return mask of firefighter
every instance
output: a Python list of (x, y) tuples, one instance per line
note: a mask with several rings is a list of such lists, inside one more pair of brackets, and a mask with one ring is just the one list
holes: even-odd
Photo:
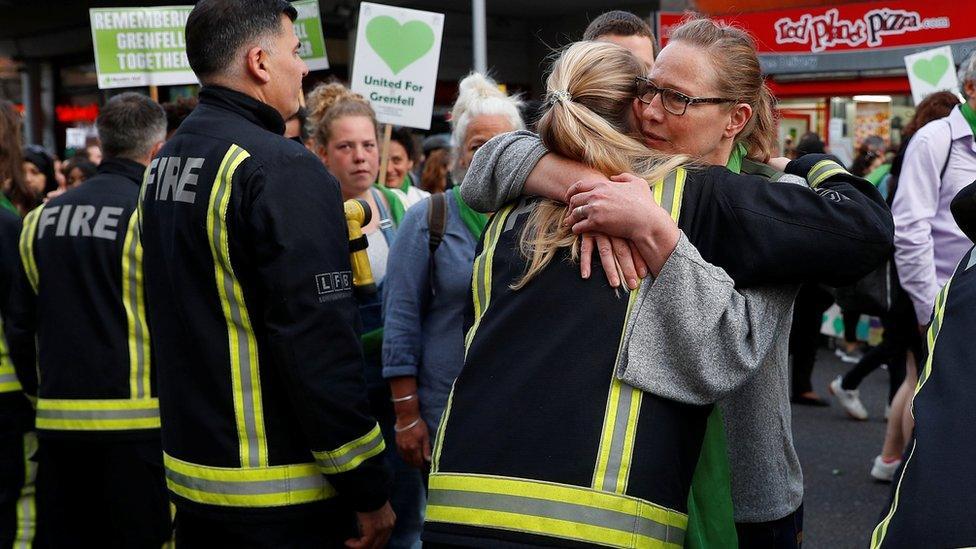
[[(971, 248), (962, 258), (954, 273), (937, 296), (931, 322), (926, 332), (927, 355), (919, 370), (919, 379), (912, 402), (915, 430), (902, 470), (895, 476), (889, 508), (873, 532), (871, 547), (877, 549), (926, 547), (976, 547), (976, 523), (972, 522), (976, 477), (972, 471), (976, 455), (976, 446), (971, 439), (976, 416), (971, 400), (976, 381), (976, 372), (972, 368), (974, 352), (972, 337), (976, 314), (976, 248)], [(951, 204), (951, 211), (957, 224), (971, 241), (976, 241), (976, 181), (958, 192)]]
[[(36, 435), (33, 430), (33, 409), (28, 399), (36, 397), (36, 386), (22, 387), (11, 362), (6, 340), (0, 328), (0, 547), (18, 547), (31, 545), (35, 529), (34, 479), (36, 468), (30, 458), (36, 448)], [(0, 206), (0, 319), (6, 320), (9, 303), (9, 297), (13, 282), (20, 271), (18, 245), (21, 223), (19, 216), (9, 209)]]
[(146, 96), (127, 92), (109, 100), (96, 121), (105, 155), (96, 175), (85, 184), (53, 199), (26, 215), (20, 239), (20, 283), (11, 296), (8, 327), (9, 342), (14, 365), (25, 388), (37, 386), (36, 423), (39, 440), (37, 489), (38, 546), (160, 547), (172, 534), (161, 460), (159, 412), (143, 289), (142, 252), (136, 232), (136, 208), (140, 182), (150, 159), (163, 143), (166, 124), (164, 109)]
[(339, 186), (317, 158), (301, 145), (283, 137), (285, 120), (298, 110), (302, 79), (308, 69), (298, 55), (300, 44), (294, 30), (295, 9), (283, 0), (202, 0), (189, 14), (185, 32), (189, 63), (202, 84), (198, 106), (149, 165), (140, 202), (150, 324), (158, 361), (166, 479), (177, 508), (176, 539), (177, 547), (262, 547), (383, 546), (395, 519), (389, 504), (389, 475), (382, 463), (383, 441), (378, 422), (369, 415), (357, 326), (359, 321), (353, 296), (348, 236)]

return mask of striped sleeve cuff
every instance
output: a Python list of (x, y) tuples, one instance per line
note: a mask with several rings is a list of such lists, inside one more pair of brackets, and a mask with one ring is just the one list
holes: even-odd
[(321, 473), (328, 475), (338, 474), (353, 470), (365, 461), (379, 454), (386, 448), (378, 422), (368, 433), (332, 451), (312, 451)]
[(829, 160), (823, 160), (814, 165), (808, 172), (806, 176), (807, 181), (811, 188), (816, 188), (824, 181), (831, 177), (840, 173), (848, 173), (846, 169), (835, 161)]

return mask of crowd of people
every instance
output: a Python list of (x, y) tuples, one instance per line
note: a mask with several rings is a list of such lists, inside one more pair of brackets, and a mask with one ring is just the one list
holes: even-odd
[[(976, 542), (972, 525), (933, 519), (923, 503), (966, 493), (971, 474), (950, 488), (925, 481), (954, 432), (937, 392), (949, 380), (969, 380), (956, 364), (967, 348), (955, 309), (965, 308), (972, 251), (965, 220), (976, 208), (967, 186), (976, 179), (976, 54), (959, 68), (969, 101), (939, 92), (920, 103), (895, 155), (876, 139), (866, 139), (851, 167), (842, 166), (816, 134), (804, 135), (785, 158), (778, 149), (774, 98), (763, 81), (754, 41), (740, 29), (706, 19), (686, 19), (660, 50), (647, 23), (626, 11), (605, 12), (552, 60), (540, 115), (527, 125), (524, 104), (482, 73), (460, 80), (448, 135), (417, 136), (408, 128), (383, 128), (369, 102), (339, 82), (320, 84), (304, 95), (294, 8), (284, 0), (200, 0), (189, 15), (185, 30), (188, 61), (202, 84), (199, 96), (162, 105), (133, 91), (111, 97), (97, 117), (98, 142), (62, 162), (40, 146), (22, 146), (17, 112), (0, 102), (0, 305), (4, 336), (0, 352), (0, 546), (218, 547), (513, 547), (550, 546), (799, 548), (803, 542), (804, 480), (793, 441), (791, 404), (826, 405), (811, 385), (823, 310), (837, 297), (848, 329), (837, 355), (854, 366), (828, 388), (849, 416), (867, 419), (857, 385), (882, 364), (890, 375), (888, 433), (870, 474), (888, 482), (902, 471), (871, 546), (962, 545)], [(883, 343), (861, 354), (854, 327), (862, 312), (873, 284), (892, 285), (877, 306), (884, 329)], [(948, 462), (964, 469), (968, 449)]]

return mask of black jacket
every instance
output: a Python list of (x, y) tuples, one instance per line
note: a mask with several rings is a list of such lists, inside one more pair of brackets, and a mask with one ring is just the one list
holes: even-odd
[[(0, 430), (24, 431), (30, 429), (33, 423), (33, 410), (25, 395), (9, 354), (9, 346), (5, 335), (0, 330)], [(0, 318), (6, 327), (10, 305), (9, 298), (15, 281), (20, 272), (20, 260), (18, 246), (21, 224), (20, 217), (8, 209), (0, 207)], [(31, 388), (30, 397), (36, 396), (36, 388)]]
[(107, 157), (100, 165), (97, 174), (81, 186), (33, 210), (25, 218), (20, 247), (22, 266), (18, 287), (12, 294), (8, 328), (11, 356), (26, 391), (31, 392), (38, 383), (37, 428), (42, 436), (108, 436), (120, 438), (159, 437), (159, 413), (151, 367), (151, 352), (142, 285), (141, 249), (136, 231), (136, 202), (145, 166), (130, 160)]
[[(150, 165), (142, 191), (141, 206), (147, 299), (159, 372), (164, 454), (168, 485), (180, 508), (202, 513), (271, 515), (336, 505), (335, 493), (344, 496), (344, 508), (365, 511), (378, 509), (388, 498), (388, 475), (380, 461), (384, 447), (378, 424), (368, 413), (357, 326), (358, 314), (352, 291), (348, 236), (338, 184), (316, 157), (300, 145), (281, 136), (284, 124), (276, 110), (246, 95), (225, 88), (205, 87), (200, 94), (200, 103)], [(228, 493), (227, 480), (236, 484)]]
[(825, 155), (809, 154), (788, 163), (786, 172), (806, 179), (812, 186), (784, 183), (771, 183), (765, 177), (734, 174), (723, 167), (714, 166), (689, 172), (681, 214), (681, 227), (706, 261), (723, 268), (739, 287), (808, 282), (839, 286), (852, 284), (878, 266), (892, 253), (894, 227), (890, 212), (878, 190), (864, 179), (852, 175)]

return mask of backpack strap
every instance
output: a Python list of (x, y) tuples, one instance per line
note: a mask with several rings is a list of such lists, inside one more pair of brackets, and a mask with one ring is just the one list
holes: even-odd
[(765, 177), (771, 181), (775, 182), (780, 180), (785, 174), (784, 172), (776, 170), (776, 169), (766, 164), (755, 161), (746, 157), (742, 159), (740, 173), (753, 175), (757, 175)]
[(940, 172), (940, 184), (944, 178), (945, 173), (947, 169), (951, 155), (952, 143), (953, 143), (951, 131), (951, 124), (947, 118), (943, 118), (947, 126), (947, 131), (950, 138), (949, 144), (947, 148), (946, 157), (942, 168)]
[(431, 194), (427, 217), (429, 234), (428, 246), (429, 250), (429, 288), (432, 296), (436, 294), (434, 282), (435, 280), (435, 253), (443, 239), (446, 228), (447, 220), (447, 215), (446, 194), (442, 193)]

